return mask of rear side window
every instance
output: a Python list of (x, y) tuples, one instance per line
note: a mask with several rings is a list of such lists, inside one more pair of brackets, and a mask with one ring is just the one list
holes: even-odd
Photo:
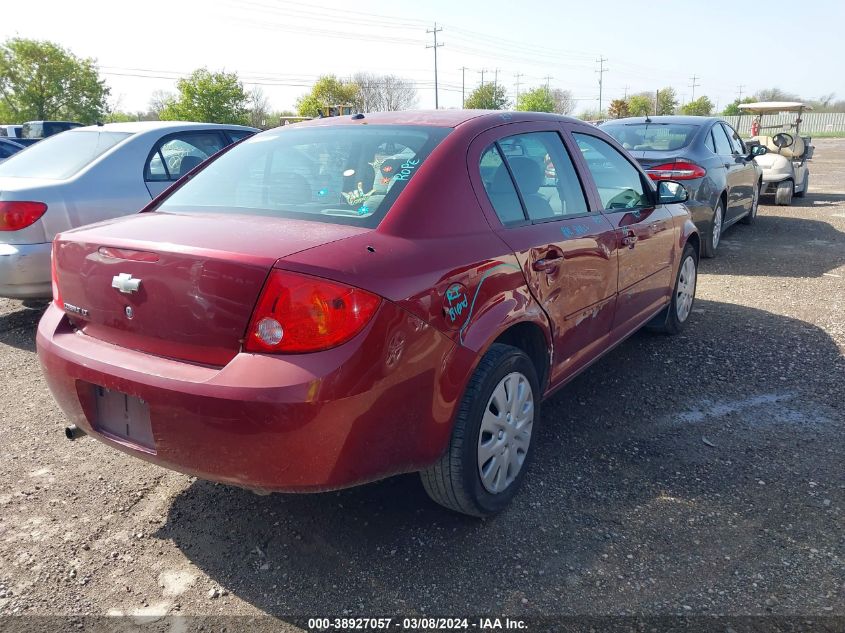
[(739, 137), (733, 129), (728, 125), (721, 123), (723, 127), (731, 145), (734, 153), (739, 154), (745, 154), (745, 149), (743, 143)]
[(147, 181), (177, 180), (224, 147), (227, 143), (219, 132), (190, 132), (180, 133), (166, 137), (158, 143), (155, 150), (149, 157), (145, 171), (145, 177)]
[(573, 136), (583, 155), (595, 183), (604, 208), (608, 210), (627, 209), (650, 206), (650, 200), (640, 172), (617, 150), (607, 142), (591, 135), (574, 133)]
[(725, 132), (723, 126), (717, 123), (713, 126), (712, 131), (715, 143), (716, 153), (720, 155), (733, 155), (733, 149)]
[(627, 150), (638, 151), (670, 151), (682, 148), (690, 144), (699, 128), (697, 125), (668, 123), (638, 123), (636, 124), (606, 124), (601, 126), (602, 130), (609, 134)]
[(47, 138), (29, 147), (27, 151), (18, 153), (0, 165), (0, 177), (39, 178), (62, 180), (69, 178), (126, 138), (130, 137), (131, 133), (87, 130), (83, 131), (70, 131)]
[(265, 215), (373, 227), (377, 226), (401, 192), (440, 141), (449, 133), (450, 129), (424, 126), (337, 126), (327, 127), (290, 127), (267, 132), (251, 137), (218, 158), (159, 205), (159, 211)]
[(479, 166), (484, 187), (490, 201), (496, 213), (503, 225), (507, 226), (515, 223), (522, 222), (526, 219), (515, 186), (501, 155), (498, 146), (494, 144), (488, 147), (482, 155)]

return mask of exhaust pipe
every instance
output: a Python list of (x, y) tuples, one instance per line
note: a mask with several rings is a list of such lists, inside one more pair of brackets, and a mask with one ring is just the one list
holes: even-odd
[(68, 440), (72, 440), (85, 436), (85, 432), (74, 424), (72, 424), (64, 428), (65, 435)]

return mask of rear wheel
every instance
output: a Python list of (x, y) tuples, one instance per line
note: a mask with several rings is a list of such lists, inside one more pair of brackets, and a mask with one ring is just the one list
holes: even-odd
[(667, 334), (678, 334), (685, 326), (691, 313), (694, 302), (697, 278), (698, 259), (695, 248), (691, 244), (687, 243), (684, 248), (674, 287), (670, 304), (649, 323), (648, 329)]
[(533, 363), (523, 351), (508, 345), (494, 344), (481, 360), (471, 379), (460, 405), (447, 451), (436, 464), (421, 473), (422, 484), (432, 500), (454, 511), (478, 517), (490, 516), (504, 509), (515, 495), (524, 477), (531, 454), (531, 442), (539, 411), (540, 388)]
[(795, 197), (803, 198), (807, 192), (809, 184), (809, 172), (806, 172), (803, 180), (803, 184), (802, 188), (800, 192), (795, 192)]
[(705, 258), (711, 258), (715, 257), (716, 251), (720, 242), (723, 225), (724, 215), (724, 203), (720, 197), (714, 210), (709, 235), (705, 238), (702, 249), (702, 253)]
[(791, 204), (794, 191), (794, 186), (792, 180), (788, 180), (778, 183), (775, 194), (775, 199), (776, 205), (783, 206), (787, 206)]
[(758, 210), (760, 191), (762, 184), (758, 183), (754, 188), (753, 193), (751, 209), (747, 215), (743, 217), (741, 221), (745, 224), (750, 225), (755, 222)]

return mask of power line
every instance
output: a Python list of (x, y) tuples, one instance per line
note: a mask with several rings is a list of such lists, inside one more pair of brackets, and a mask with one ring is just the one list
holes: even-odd
[(602, 111), (602, 102), (603, 80), (603, 74), (609, 70), (604, 67), (604, 63), (609, 60), (601, 56), (596, 62), (600, 64), (599, 70), (595, 71), (599, 74), (599, 96), (598, 103), (599, 107), (598, 109), (600, 114)]
[(438, 44), (437, 39), (437, 34), (443, 31), (442, 27), (438, 28), (435, 21), (433, 29), (427, 29), (425, 32), (433, 35), (433, 45), (426, 45), (426, 48), (432, 48), (434, 52), (434, 77), (435, 99), (435, 109), (439, 109), (438, 82), (437, 53), (437, 49), (443, 46), (443, 43)]

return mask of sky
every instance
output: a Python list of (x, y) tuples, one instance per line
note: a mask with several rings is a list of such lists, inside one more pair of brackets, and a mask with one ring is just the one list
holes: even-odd
[[(41, 0), (36, 18), (2, 20), (0, 41), (15, 36), (55, 41), (79, 56), (94, 58), (111, 91), (111, 107), (129, 112), (147, 110), (151, 94), (157, 90), (174, 91), (176, 79), (200, 67), (238, 73), (246, 88), (261, 87), (274, 110), (291, 109), (320, 74), (349, 76), (358, 71), (404, 76), (417, 84), (420, 108), (434, 108), (434, 56), (432, 28), (437, 24), (439, 107), (461, 107), (462, 84), (467, 94), (483, 80), (504, 84), (512, 100), (519, 91), (545, 84), (570, 91), (578, 101), (576, 112), (599, 108), (599, 76), (603, 77), (602, 103), (633, 93), (673, 86), (682, 103), (705, 94), (720, 108), (741, 95), (776, 86), (809, 99), (832, 93), (845, 100), (845, 0), (753, 1), (711, 1), (605, 0), (598, 2), (558, 0), (429, 0), (425, 2), (242, 0), (148, 0), (140, 2), (93, 0), (76, 3)], [(600, 57), (607, 72), (599, 75)]]

